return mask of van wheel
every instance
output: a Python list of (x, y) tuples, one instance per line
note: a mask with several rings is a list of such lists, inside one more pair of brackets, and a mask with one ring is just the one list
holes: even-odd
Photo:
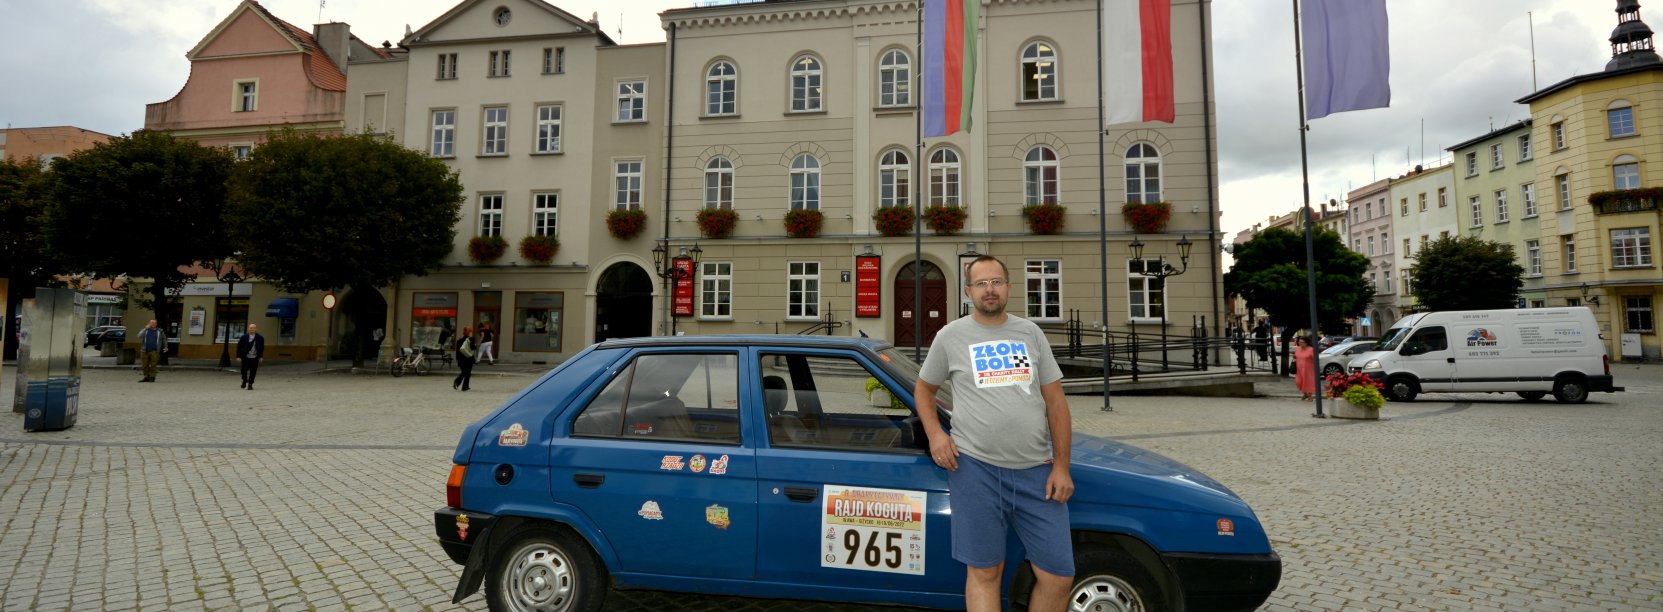
[(1392, 401), (1401, 402), (1412, 402), (1419, 393), (1418, 386), (1412, 378), (1400, 376), (1388, 379), (1386, 386), (1387, 397)]
[(1330, 364), (1323, 369), (1323, 373), (1325, 377), (1341, 372), (1343, 369), (1339, 364)]
[(602, 567), (585, 542), (570, 531), (532, 523), (507, 535), (504, 544), (495, 551), (489, 564), (485, 590), (489, 609), (498, 612), (600, 612), (606, 593)]
[(1533, 402), (1541, 399), (1546, 396), (1547, 392), (1539, 391), (1527, 391), (1523, 392), (1517, 392), (1517, 395), (1524, 399), (1524, 400)]
[(1583, 381), (1578, 378), (1565, 378), (1556, 382), (1553, 393), (1557, 401), (1561, 403), (1582, 403), (1588, 398), (1588, 391)]
[(1165, 610), (1165, 597), (1154, 580), (1141, 564), (1120, 550), (1101, 546), (1089, 546), (1076, 551), (1077, 574), (1069, 594), (1068, 609), (1087, 611), (1138, 611), (1147, 612)]

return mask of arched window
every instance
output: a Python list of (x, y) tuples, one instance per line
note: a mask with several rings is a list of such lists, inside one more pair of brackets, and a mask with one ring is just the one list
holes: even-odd
[(796, 112), (818, 111), (822, 109), (822, 64), (817, 58), (805, 54), (795, 59), (792, 64), (791, 73), (791, 111)]
[(790, 172), (790, 209), (795, 210), (818, 210), (820, 206), (820, 161), (812, 155), (805, 153), (797, 156), (792, 162)]
[(1043, 204), (1055, 204), (1059, 203), (1058, 182), (1059, 165), (1057, 156), (1051, 148), (1042, 145), (1032, 148), (1026, 155), (1024, 162), (1024, 205)]
[(910, 206), (910, 159), (904, 151), (897, 149), (891, 149), (882, 155), (879, 162), (879, 206), (884, 207), (901, 206), (906, 207)]
[(1148, 203), (1161, 201), (1160, 177), (1161, 173), (1161, 161), (1158, 152), (1154, 146), (1148, 143), (1135, 143), (1127, 151), (1125, 157), (1126, 203)]
[(724, 157), (713, 157), (705, 166), (705, 185), (704, 208), (709, 209), (732, 209), (733, 203), (734, 169), (732, 163)]
[(1621, 190), (1630, 189), (1638, 189), (1641, 185), (1640, 169), (1638, 159), (1632, 155), (1624, 154), (1617, 157), (1612, 161), (1613, 183), (1613, 189)]
[(707, 73), (706, 86), (707, 98), (706, 115), (729, 115), (737, 113), (737, 71), (734, 65), (727, 61), (718, 61), (710, 67)]
[(879, 107), (911, 106), (910, 87), (910, 57), (904, 50), (893, 49), (884, 53), (880, 58), (879, 79)]
[(1023, 101), (1054, 100), (1058, 98), (1057, 55), (1054, 46), (1047, 42), (1039, 41), (1030, 44), (1023, 49), (1021, 74), (1022, 82)]
[(929, 204), (933, 206), (960, 206), (962, 190), (962, 168), (959, 155), (954, 149), (943, 147), (932, 153), (929, 159), (929, 169), (930, 191)]

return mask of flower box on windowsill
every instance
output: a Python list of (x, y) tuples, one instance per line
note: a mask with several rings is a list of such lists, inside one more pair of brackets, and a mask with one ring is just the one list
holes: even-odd
[(822, 228), (824, 217), (820, 210), (791, 210), (785, 215), (783, 223), (787, 235), (793, 238), (815, 238)]
[(1031, 204), (1023, 207), (1022, 214), (1034, 234), (1043, 235), (1049, 235), (1061, 232), (1065, 225), (1066, 207), (1059, 204)]
[(623, 240), (633, 239), (645, 229), (646, 219), (646, 213), (639, 209), (615, 209), (610, 212), (605, 220), (610, 234), (616, 238)]
[(485, 264), (493, 262), (500, 258), (506, 251), (507, 241), (500, 236), (476, 236), (470, 239), (467, 249), (469, 258), (478, 264)]
[(519, 251), (522, 258), (529, 262), (541, 265), (546, 265), (552, 262), (559, 248), (559, 242), (556, 237), (544, 235), (542, 236), (526, 236), (521, 239), (519, 245)]
[(1171, 204), (1166, 202), (1156, 202), (1142, 203), (1130, 202), (1123, 205), (1122, 210), (1123, 217), (1129, 226), (1139, 234), (1153, 234), (1163, 232), (1171, 216)]
[(912, 209), (907, 206), (879, 207), (874, 213), (873, 218), (876, 228), (880, 234), (890, 237), (905, 236), (911, 233), (915, 224), (915, 219)]
[(738, 216), (736, 212), (731, 209), (702, 209), (695, 215), (695, 221), (704, 237), (710, 239), (721, 239), (729, 237), (737, 224)]

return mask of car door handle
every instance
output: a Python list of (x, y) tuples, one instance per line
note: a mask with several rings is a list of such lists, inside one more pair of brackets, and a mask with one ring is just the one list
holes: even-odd
[(792, 501), (808, 503), (814, 501), (818, 494), (818, 490), (810, 487), (789, 487), (784, 487), (785, 494)]
[(603, 484), (606, 476), (602, 474), (576, 473), (573, 477), (574, 482), (581, 488), (596, 488)]
[(1455, 363), (1455, 359), (1451, 357), (1447, 359), (1447, 362), (1452, 364)]

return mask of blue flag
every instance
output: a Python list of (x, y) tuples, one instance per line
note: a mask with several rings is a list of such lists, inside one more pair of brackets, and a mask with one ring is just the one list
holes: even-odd
[(1302, 18), (1307, 111), (1307, 119), (1316, 119), (1340, 112), (1386, 107), (1390, 104), (1388, 23), (1385, 0), (1304, 0)]

